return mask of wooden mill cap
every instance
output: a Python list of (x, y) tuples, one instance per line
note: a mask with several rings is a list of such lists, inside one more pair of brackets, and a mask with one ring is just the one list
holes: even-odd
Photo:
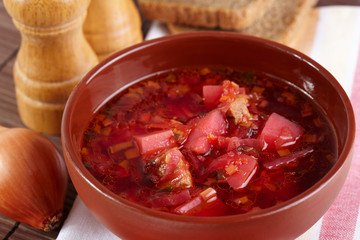
[(4, 4), (6, 9), (15, 21), (28, 26), (36, 28), (39, 27), (45, 28), (58, 26), (73, 21), (71, 20), (77, 19), (80, 15), (84, 14), (84, 10), (89, 4), (91, 0), (26, 0), (20, 1), (4, 0)]

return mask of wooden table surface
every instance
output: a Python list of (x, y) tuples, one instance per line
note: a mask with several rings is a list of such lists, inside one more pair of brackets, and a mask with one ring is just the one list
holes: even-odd
[[(18, 114), (15, 96), (12, 72), (13, 67), (17, 52), (19, 48), (21, 40), (19, 32), (14, 26), (10, 17), (7, 13), (4, 7), (3, 0), (0, 3), (0, 125), (7, 127), (25, 127)], [(27, 240), (56, 239), (61, 226), (59, 228), (47, 233), (32, 228), (26, 225), (14, 221), (0, 214), (0, 239), (23, 240)], [(72, 206), (74, 200), (77, 194), (69, 178), (68, 189), (64, 206), (64, 219), (66, 218)], [(333, 5), (341, 4), (344, 5), (360, 5), (360, 0), (319, 0), (318, 6)], [(61, 141), (60, 136), (55, 136), (47, 135), (47, 136), (62, 152), (61, 145)], [(150, 26), (150, 22), (143, 18), (143, 32), (145, 36)]]

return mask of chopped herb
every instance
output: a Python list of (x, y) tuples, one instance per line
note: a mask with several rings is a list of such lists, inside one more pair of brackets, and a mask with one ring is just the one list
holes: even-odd
[(86, 161), (83, 162), (83, 163), (86, 168), (91, 169), (94, 167), (89, 163)]
[(153, 160), (149, 162), (146, 164), (146, 167), (149, 167), (157, 165), (156, 164), (156, 160)]
[(217, 180), (219, 181), (220, 180), (225, 180), (226, 178), (226, 174), (224, 170), (222, 169), (217, 169), (219, 170), (215, 170), (211, 175), (213, 177)]
[(168, 187), (160, 189), (159, 188), (158, 192), (172, 192), (173, 188), (171, 187)]
[(199, 113), (197, 116), (201, 118), (205, 116), (207, 114), (205, 113)]
[(84, 136), (86, 141), (89, 141), (96, 137), (97, 134), (95, 132), (89, 131), (85, 131)]
[(173, 83), (176, 82), (176, 75), (175, 75), (172, 73), (170, 73), (165, 79), (166, 83), (167, 82)]
[(266, 119), (270, 116), (269, 115), (262, 113), (260, 113), (260, 118), (265, 120)]
[(249, 85), (254, 83), (255, 77), (255, 73), (253, 72), (243, 72), (245, 73), (240, 72), (236, 72), (232, 74), (232, 76), (237, 83), (241, 84), (245, 84)]

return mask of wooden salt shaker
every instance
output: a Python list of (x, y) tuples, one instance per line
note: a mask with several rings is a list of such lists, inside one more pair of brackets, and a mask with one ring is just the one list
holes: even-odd
[(13, 69), (17, 102), (19, 113), (24, 124), (33, 129), (48, 134), (60, 134), (62, 114), (67, 100), (72, 90), (81, 79), (98, 61), (96, 55), (84, 37), (82, 27), (90, 0), (4, 0), (4, 4), (8, 13), (12, 16), (14, 24), (21, 33), (22, 41)]
[(91, 0), (86, 19), (83, 27), (85, 36), (88, 41), (96, 53), (100, 61), (104, 59), (113, 53), (124, 48), (142, 41), (141, 21), (139, 13), (133, 1), (134, 0)]

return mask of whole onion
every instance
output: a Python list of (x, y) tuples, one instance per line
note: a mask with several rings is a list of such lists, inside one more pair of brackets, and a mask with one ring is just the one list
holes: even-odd
[(39, 133), (23, 128), (5, 128), (0, 126), (0, 212), (8, 217), (12, 219), (29, 225), (35, 228), (49, 231), (57, 226), (62, 216), (64, 200), (66, 192), (67, 182), (67, 174), (65, 165), (62, 156), (59, 152), (54, 144), (47, 138)]

